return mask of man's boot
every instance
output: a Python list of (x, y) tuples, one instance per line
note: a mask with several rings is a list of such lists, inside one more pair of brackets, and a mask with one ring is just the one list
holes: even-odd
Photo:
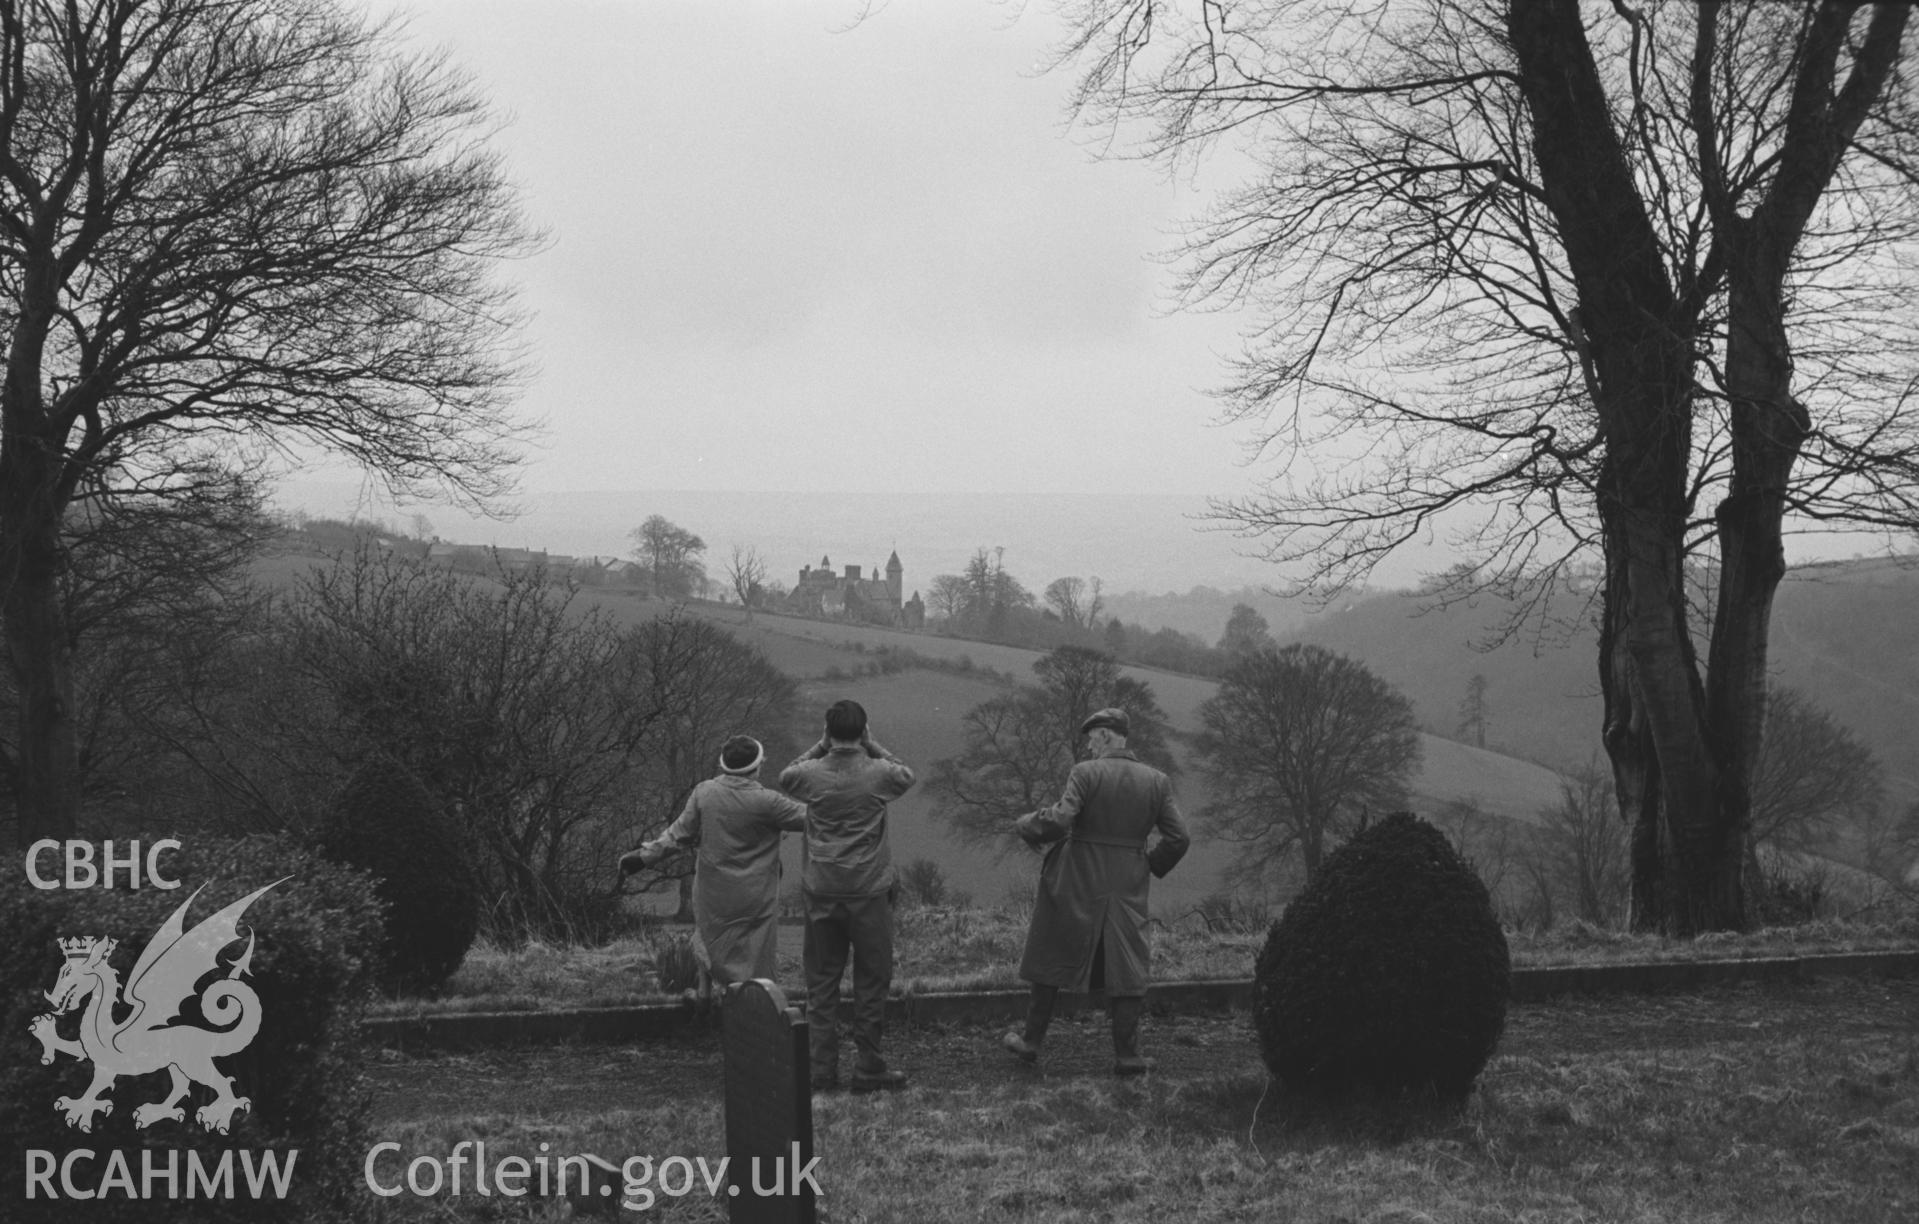
[(869, 1093), (877, 1091), (896, 1091), (904, 1088), (909, 1077), (903, 1072), (889, 1069), (883, 1060), (876, 1055), (870, 1056), (862, 1055), (856, 1062), (851, 1081), (851, 1090), (855, 1093)]
[(1144, 997), (1114, 997), (1109, 1007), (1115, 1056), (1114, 1073), (1121, 1076), (1139, 1075), (1153, 1070), (1157, 1064), (1154, 1059), (1141, 1056), (1138, 1049), (1139, 1029), (1144, 1007)]
[(1029, 1063), (1036, 1062), (1042, 1042), (1050, 1025), (1058, 992), (1058, 987), (1037, 985), (1032, 987), (1024, 1033), (1009, 1031), (1002, 1038), (1002, 1046), (1017, 1058)]

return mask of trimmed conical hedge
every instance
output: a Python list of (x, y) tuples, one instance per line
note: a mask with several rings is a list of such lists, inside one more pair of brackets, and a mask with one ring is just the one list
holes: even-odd
[(385, 929), (379, 978), (384, 988), (429, 991), (441, 985), (460, 965), (478, 930), (479, 894), (464, 846), (443, 807), (410, 770), (388, 757), (367, 760), (344, 787), (322, 841), (327, 857), (365, 870), (375, 878), (377, 894), (385, 907)]
[(1273, 926), (1257, 962), (1253, 1019), (1268, 1068), (1288, 1089), (1324, 1098), (1344, 1097), (1358, 1090), (1462, 1100), (1493, 1052), (1503, 1027), (1509, 993), (1510, 957), (1486, 888), (1437, 829), (1410, 813), (1396, 813), (1361, 832), (1337, 850)]

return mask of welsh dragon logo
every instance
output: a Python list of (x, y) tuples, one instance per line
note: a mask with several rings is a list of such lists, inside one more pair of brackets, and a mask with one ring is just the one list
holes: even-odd
[[(205, 1129), (228, 1133), (234, 1113), (250, 1108), (250, 1099), (233, 1094), (233, 1080), (216, 1069), (213, 1060), (243, 1050), (258, 1032), (261, 1011), (258, 996), (241, 978), (249, 972), (254, 942), (250, 929), (245, 949), (225, 973), (198, 992), (199, 1011), (212, 1028), (184, 1022), (179, 1013), (201, 979), (221, 969), (219, 954), (238, 939), (239, 918), (251, 903), (282, 880), (258, 889), (185, 930), (185, 917), (198, 889), (156, 931), (139, 956), (123, 990), (110, 960), (116, 940), (91, 936), (58, 940), (65, 959), (52, 991), (44, 995), (54, 1009), (32, 1020), (28, 1031), (41, 1042), (43, 1065), (62, 1053), (94, 1064), (93, 1082), (80, 1098), (60, 1097), (55, 1103), (70, 1125), (90, 1133), (96, 1115), (110, 1115), (114, 1106), (105, 1096), (118, 1076), (147, 1074), (165, 1068), (172, 1082), (165, 1100), (140, 1105), (133, 1110), (134, 1125), (142, 1129), (162, 1120), (185, 1121), (180, 1103), (194, 1081), (212, 1089), (216, 1098), (196, 1111), (195, 1118)], [(56, 1031), (57, 1019), (86, 1003), (77, 1041), (63, 1038)]]

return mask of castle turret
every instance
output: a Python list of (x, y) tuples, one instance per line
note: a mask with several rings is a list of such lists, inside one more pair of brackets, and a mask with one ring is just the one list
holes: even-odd
[(885, 567), (886, 581), (892, 603), (897, 608), (902, 605), (903, 582), (903, 566), (895, 549), (889, 557)]

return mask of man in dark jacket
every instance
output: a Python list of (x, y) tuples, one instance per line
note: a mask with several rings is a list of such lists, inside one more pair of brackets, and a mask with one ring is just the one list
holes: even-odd
[(815, 1089), (838, 1087), (837, 1012), (840, 984), (850, 953), (853, 970), (856, 1061), (851, 1087), (857, 1092), (903, 1087), (906, 1075), (889, 1069), (880, 1053), (886, 1001), (893, 974), (893, 896), (896, 884), (886, 824), (887, 804), (911, 789), (914, 772), (871, 738), (864, 709), (856, 702), (842, 699), (827, 710), (823, 738), (782, 772), (779, 785), (786, 793), (808, 805), (801, 877), (805, 916), (803, 959), (807, 979), (812, 1078)]
[[(1060, 989), (1107, 991), (1117, 1074), (1134, 1075), (1153, 1069), (1154, 1060), (1140, 1056), (1137, 1037), (1151, 968), (1145, 932), (1150, 876), (1164, 877), (1185, 853), (1190, 843), (1166, 774), (1139, 761), (1125, 746), (1130, 726), (1126, 711), (1110, 707), (1092, 714), (1081, 726), (1092, 756), (1074, 765), (1059, 803), (1018, 818), (1016, 829), (1031, 846), (1051, 845), (1044, 859), (1029, 934), (1019, 972), (1033, 986), (1025, 1031), (1006, 1033), (1003, 1046), (1023, 1061), (1036, 1061)], [(1149, 850), (1145, 841), (1155, 829), (1159, 838)]]

